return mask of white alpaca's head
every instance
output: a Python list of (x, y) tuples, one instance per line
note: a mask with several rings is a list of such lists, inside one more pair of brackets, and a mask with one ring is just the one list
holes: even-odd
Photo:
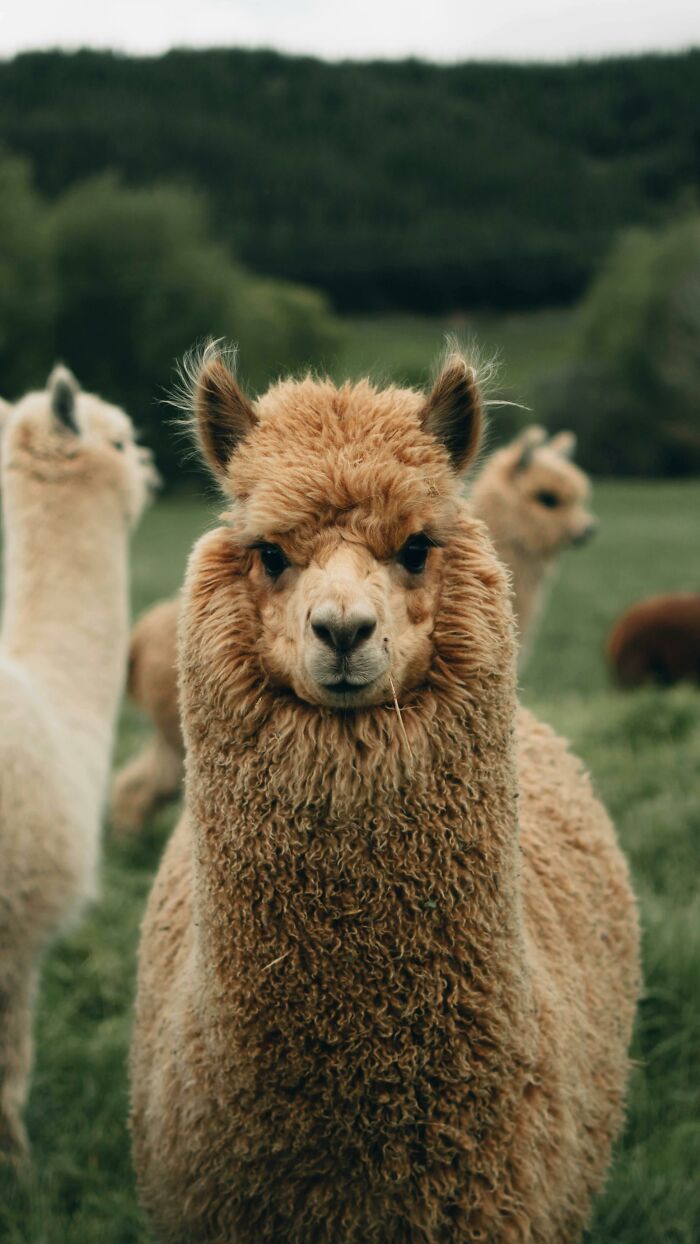
[(9, 476), (88, 485), (97, 494), (110, 492), (118, 498), (128, 526), (134, 526), (159, 482), (150, 451), (137, 445), (131, 420), (121, 409), (81, 390), (73, 374), (62, 364), (52, 370), (45, 391), (29, 393), (14, 406), (0, 405), (0, 466), (4, 483)]

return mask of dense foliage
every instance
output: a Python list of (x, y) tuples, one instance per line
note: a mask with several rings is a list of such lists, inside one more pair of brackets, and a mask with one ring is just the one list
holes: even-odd
[(0, 137), (36, 166), (40, 189), (53, 197), (83, 178), (114, 168), (133, 186), (174, 179), (207, 192), (217, 236), (255, 270), (324, 288), (340, 308), (438, 309), (551, 305), (575, 298), (621, 226), (658, 223), (679, 200), (696, 195), (700, 179), (700, 52), (559, 66), (466, 64), (439, 67), (417, 62), (332, 65), (263, 51), (173, 51), (161, 58), (136, 60), (99, 52), (27, 54), (0, 66)]
[(572, 361), (540, 383), (542, 410), (552, 420), (577, 429), (581, 456), (589, 469), (599, 474), (676, 475), (700, 472), (700, 216), (694, 215), (678, 220), (657, 233), (637, 230), (623, 234), (583, 301)]
[(77, 184), (48, 207), (35, 195), (23, 161), (0, 158), (0, 390), (7, 398), (42, 384), (55, 358), (67, 361), (83, 385), (126, 407), (156, 453), (160, 470), (169, 480), (194, 463), (173, 426), (173, 411), (161, 400), (175, 379), (174, 364), (191, 346), (209, 336), (229, 338), (240, 344), (244, 378), (255, 387), (264, 386), (276, 372), (322, 361), (336, 342), (336, 328), (323, 296), (302, 286), (250, 276), (223, 243), (212, 240), (204, 203), (193, 191), (161, 185), (127, 189), (110, 173)]

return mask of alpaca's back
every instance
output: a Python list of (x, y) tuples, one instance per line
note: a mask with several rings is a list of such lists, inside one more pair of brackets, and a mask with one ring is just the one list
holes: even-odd
[[(533, 981), (539, 1028), (539, 1056), (534, 1081), (526, 1093), (534, 1126), (542, 1125), (542, 1100), (550, 1099), (544, 1116), (550, 1118), (550, 1138), (539, 1137), (543, 1156), (543, 1179), (548, 1183), (547, 1197), (560, 1182), (571, 1199), (571, 1218), (567, 1222), (565, 1197), (561, 1203), (562, 1240), (575, 1239), (583, 1224), (590, 1197), (603, 1183), (613, 1140), (620, 1130), (628, 1068), (628, 1050), (639, 988), (638, 919), (628, 868), (606, 811), (594, 794), (588, 773), (552, 730), (522, 710), (518, 728), (521, 843), (523, 854), (523, 897), (526, 935), (538, 970)], [(544, 1216), (534, 1239), (550, 1239)]]
[(129, 661), (128, 691), (135, 702), (149, 717), (171, 747), (180, 751), (184, 750), (182, 738), (177, 691), (176, 663), (177, 651), (177, 630), (180, 604), (178, 596), (158, 603), (139, 618), (132, 631)]

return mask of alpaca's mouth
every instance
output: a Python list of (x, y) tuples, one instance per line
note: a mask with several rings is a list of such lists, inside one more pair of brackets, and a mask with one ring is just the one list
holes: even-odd
[(351, 682), (346, 679), (342, 679), (329, 683), (325, 683), (321, 684), (325, 691), (335, 694), (358, 694), (364, 691), (378, 681), (376, 677), (363, 682)]

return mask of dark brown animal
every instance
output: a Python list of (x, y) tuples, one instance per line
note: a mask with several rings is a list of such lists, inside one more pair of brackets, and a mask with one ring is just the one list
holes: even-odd
[(615, 676), (621, 686), (631, 688), (647, 683), (669, 686), (684, 680), (700, 683), (700, 594), (691, 592), (656, 596), (631, 607), (616, 623), (608, 639), (607, 654)]

